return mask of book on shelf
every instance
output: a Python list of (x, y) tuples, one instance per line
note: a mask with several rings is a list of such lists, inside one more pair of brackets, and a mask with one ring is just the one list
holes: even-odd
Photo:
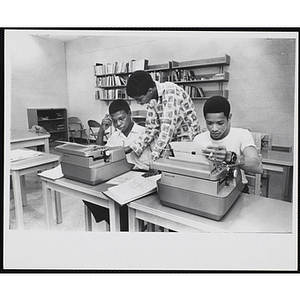
[(105, 73), (105, 66), (101, 63), (96, 63), (94, 67), (94, 72), (96, 76), (99, 75), (105, 75), (106, 71)]
[(152, 71), (154, 72), (149, 72), (149, 73), (154, 81), (157, 81), (162, 83), (163, 82), (168, 81), (166, 80), (171, 81), (169, 78), (168, 73), (169, 72), (163, 71)]
[(157, 188), (157, 184), (156, 183), (159, 178), (160, 180), (161, 174), (148, 177), (143, 177), (141, 172), (141, 176), (137, 176), (132, 179), (113, 187), (108, 188), (108, 190), (103, 192), (105, 195), (114, 200), (121, 205), (123, 205), (140, 198), (150, 194), (156, 192)]
[(198, 92), (200, 96), (198, 97), (205, 97), (205, 95), (204, 90), (200, 87), (196, 88), (198, 89)]
[(139, 70), (146, 70), (148, 66), (148, 61), (147, 59), (135, 60), (134, 59), (129, 62), (129, 72), (133, 72)]
[(201, 97), (205, 97), (205, 94), (202, 88), (200, 87), (199, 87), (188, 85), (184, 86), (183, 85), (183, 89), (187, 92), (190, 97), (195, 98)]

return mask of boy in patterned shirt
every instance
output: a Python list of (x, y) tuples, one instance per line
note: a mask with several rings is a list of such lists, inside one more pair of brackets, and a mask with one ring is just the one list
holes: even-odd
[(128, 79), (126, 89), (127, 95), (131, 97), (142, 105), (147, 104), (147, 115), (145, 132), (129, 147), (128, 151), (133, 150), (139, 157), (155, 137), (156, 143), (152, 151), (151, 159), (155, 160), (159, 158), (163, 151), (168, 149), (169, 142), (174, 141), (193, 141), (194, 137), (200, 133), (200, 125), (195, 112), (195, 107), (190, 97), (183, 88), (171, 82), (167, 82), (161, 83), (154, 81), (149, 73), (144, 71), (135, 71)]

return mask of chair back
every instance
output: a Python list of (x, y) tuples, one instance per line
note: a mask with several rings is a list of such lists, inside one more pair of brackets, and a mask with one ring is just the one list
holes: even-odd
[(88, 120), (88, 124), (90, 128), (99, 128), (100, 127), (100, 123), (94, 120)]
[(93, 138), (97, 139), (99, 129), (101, 125), (100, 124), (100, 123), (95, 120), (88, 120), (89, 132), (90, 136), (95, 137)]
[(86, 139), (89, 144), (89, 140), (84, 127), (81, 121), (78, 117), (73, 116), (68, 118), (68, 126), (71, 139), (75, 142), (75, 138), (78, 137), (80, 138), (80, 141), (82, 141), (82, 138)]

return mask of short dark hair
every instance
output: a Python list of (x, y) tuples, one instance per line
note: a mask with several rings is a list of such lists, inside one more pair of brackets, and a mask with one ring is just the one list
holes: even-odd
[(203, 113), (205, 118), (208, 113), (219, 113), (223, 112), (224, 114), (227, 118), (228, 119), (230, 112), (230, 105), (229, 101), (225, 98), (221, 96), (212, 96), (206, 101), (203, 107)]
[(127, 95), (133, 98), (134, 97), (139, 96), (146, 95), (149, 89), (155, 86), (155, 83), (149, 73), (141, 70), (139, 70), (131, 74), (127, 81), (126, 91)]
[(117, 99), (112, 102), (109, 107), (109, 114), (112, 115), (112, 114), (122, 110), (126, 112), (127, 113), (131, 110), (129, 105), (125, 100)]

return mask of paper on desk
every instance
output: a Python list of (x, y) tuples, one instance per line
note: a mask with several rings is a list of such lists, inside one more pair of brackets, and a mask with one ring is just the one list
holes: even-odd
[(131, 171), (127, 172), (110, 180), (106, 182), (107, 184), (118, 185), (127, 182), (132, 179), (139, 176), (141, 176), (145, 173), (138, 171)]
[(108, 190), (103, 192), (103, 193), (117, 202), (121, 205), (123, 205), (137, 199), (152, 193), (156, 191), (157, 184), (156, 183), (159, 178), (160, 180), (161, 174), (153, 176), (147, 177), (138, 176), (126, 182), (113, 187), (108, 188)]
[(44, 171), (39, 174), (40, 177), (43, 177), (48, 179), (55, 180), (64, 177), (60, 163), (57, 167), (47, 170)]
[(10, 151), (10, 161), (13, 162), (29, 158), (32, 158), (41, 155), (42, 153), (40, 152), (28, 149), (15, 149)]

